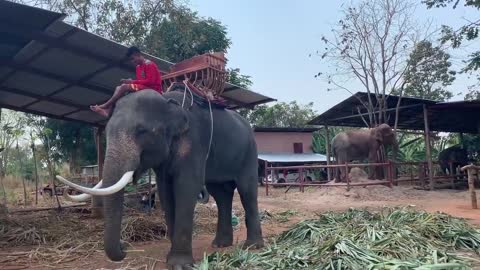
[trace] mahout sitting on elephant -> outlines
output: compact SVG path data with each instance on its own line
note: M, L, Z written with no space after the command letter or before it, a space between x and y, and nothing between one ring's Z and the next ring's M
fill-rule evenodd
M218 209L217 232L212 244L216 247L225 247L233 245L232 210L232 202L235 188L237 189L244 208L247 236L244 246L262 247L263 241L258 211L257 194L258 165L256 145L253 132L248 122L236 112L221 108L212 108L211 115L209 109L190 101L190 96L178 91L171 91L161 95L152 90L144 90L126 96L118 101L106 126L107 144L102 182L93 188L87 188L76 185L61 177L57 178L71 186L94 196L103 196L105 221L104 245L107 256L114 261L122 261L126 255L121 244L120 237L124 195L124 186L152 167L155 172L161 206L165 214L171 248L166 260L170 268L177 269L188 269L193 264L192 247L192 235L194 210L198 195L204 186L214 198ZM89 197L85 193L77 196ZM213 132L210 131L213 120ZM188 104L185 109L181 104Z
M378 151L383 144L384 146L391 145L397 147L396 137L391 127L387 124L381 124L376 127L369 129L354 130L338 133L332 140L332 151L336 164L343 164L354 160L361 161L368 159L370 163L374 163L378 162ZM335 182L339 182L344 181L347 173L344 168L336 168L336 173ZM376 170L371 166L369 169L369 179L374 179Z

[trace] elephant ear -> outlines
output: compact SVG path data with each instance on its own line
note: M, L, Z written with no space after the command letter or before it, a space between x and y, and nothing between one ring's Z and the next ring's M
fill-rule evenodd
M374 128L373 127L372 133L374 138L378 143L383 144L383 136L382 131L378 126Z
M186 112L181 106L178 101L171 99L171 98L167 100L167 103L171 112L171 117L168 121L171 123L170 127L172 134L177 135L177 136L182 134L189 130L189 120Z

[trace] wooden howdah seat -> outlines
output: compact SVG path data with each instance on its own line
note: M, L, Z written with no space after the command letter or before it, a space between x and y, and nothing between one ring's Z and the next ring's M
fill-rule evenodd
M175 84L181 84L185 83L192 92L204 98L216 103L223 103L223 100L220 96L223 92L227 76L226 68L225 68L227 60L223 52L218 52L214 53L208 53L196 56L173 65L170 68L170 72L162 77L163 80L164 88L167 92L173 89Z

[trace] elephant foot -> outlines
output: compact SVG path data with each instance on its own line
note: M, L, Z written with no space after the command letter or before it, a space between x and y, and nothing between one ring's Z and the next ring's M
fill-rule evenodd
M233 236L229 237L218 237L218 236L213 240L212 245L212 247L217 248L221 248L228 247L233 245Z
M242 248L245 249L259 249L264 247L264 243L263 239L253 240L248 240L248 239L243 243Z
M191 270L193 269L194 261L192 255L176 254L170 254L167 257L168 270Z

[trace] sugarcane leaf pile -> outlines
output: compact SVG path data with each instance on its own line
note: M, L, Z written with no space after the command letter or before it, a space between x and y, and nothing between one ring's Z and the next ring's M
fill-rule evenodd
M371 211L360 209L350 209L344 212L330 212L319 215L318 218L300 222L274 239L268 246L259 251L253 251L237 249L230 253L214 253L205 257L196 267L200 270L235 269L381 269L420 269L424 270L457 269L470 269L472 265L480 263L480 230L468 224L465 220L441 213L430 213L416 210L411 207L397 207ZM469 255L464 257L465 251Z

